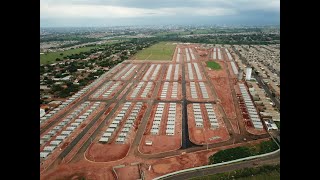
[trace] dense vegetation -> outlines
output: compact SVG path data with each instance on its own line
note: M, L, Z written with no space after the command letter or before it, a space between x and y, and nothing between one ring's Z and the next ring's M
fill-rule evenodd
M214 164L218 163L225 162L238 159L256 155L263 154L274 151L274 150L278 149L278 147L276 143L274 141L270 140L269 141L265 141L260 143L260 144L253 146L245 146L228 149L220 151L213 155L209 157L209 164Z
M241 180L266 180L264 179L273 180L279 180L280 178L280 164L276 165L265 165L260 167L252 168L246 168L230 172L214 174L201 177L191 178L193 180L232 180L236 179Z

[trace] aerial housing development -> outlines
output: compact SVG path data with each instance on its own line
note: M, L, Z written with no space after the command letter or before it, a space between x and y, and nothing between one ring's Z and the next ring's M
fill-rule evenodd
M265 143L271 140L270 134L279 129L280 115L280 44L264 45L245 45L194 43L171 41L147 44L136 52L132 47L139 45L132 43L130 51L113 45L108 48L119 49L118 55L124 54L128 55L126 59L119 60L119 56L109 62L116 62L106 68L97 65L91 66L95 61L86 60L91 63L82 73L77 67L73 73L68 74L75 79L83 79L92 68L101 73L66 96L55 99L56 105L45 112L40 109L40 179L59 179L78 177L85 177L89 179L152 179L181 170L198 167L219 162L214 155L221 150ZM64 62L66 66L74 61L70 59ZM57 71L65 67L55 66ZM44 90L41 96L45 96L44 92L54 94ZM131 51L130 56L126 53ZM68 87L74 86L69 83Z

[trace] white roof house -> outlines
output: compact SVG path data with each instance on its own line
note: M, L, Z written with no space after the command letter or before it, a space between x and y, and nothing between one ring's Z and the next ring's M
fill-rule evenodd
M48 152L40 152L40 158L45 158L51 153Z

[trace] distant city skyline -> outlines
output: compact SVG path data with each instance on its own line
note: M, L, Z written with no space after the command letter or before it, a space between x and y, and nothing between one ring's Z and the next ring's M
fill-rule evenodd
M170 24L183 25L278 25L280 22L280 0L191 0L163 0L159 1L141 0L111 0L107 1L99 0L40 0L40 27L61 27L118 26L147 25L166 25Z

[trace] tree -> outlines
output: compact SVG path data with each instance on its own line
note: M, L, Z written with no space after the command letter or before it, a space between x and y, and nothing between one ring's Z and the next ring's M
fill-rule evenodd
M59 58L56 58L56 61L63 61Z

